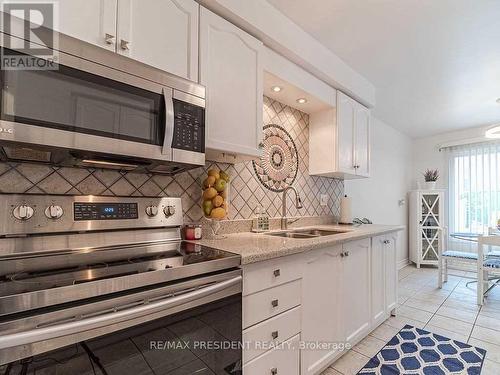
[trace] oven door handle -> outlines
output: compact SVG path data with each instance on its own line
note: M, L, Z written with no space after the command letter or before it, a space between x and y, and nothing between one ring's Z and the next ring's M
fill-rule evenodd
M172 146L174 131L174 124L175 116L173 102L173 93L171 89L163 88L163 94L165 106L165 114L164 133L164 137L162 149L162 154L165 155L169 154L172 159Z
M148 303L131 308L80 320L76 321L53 325L21 332L10 334L0 336L0 349L4 349L24 345L74 334L129 320L191 302L219 292L242 283L242 276L239 276L205 287L160 301Z

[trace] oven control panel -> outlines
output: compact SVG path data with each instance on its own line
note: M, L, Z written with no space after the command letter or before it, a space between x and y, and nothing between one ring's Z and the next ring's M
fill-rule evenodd
M138 219L138 203L100 203L74 202L74 221L89 220L108 220L131 219Z
M40 233L50 233L120 229L129 229L163 227L180 227L183 223L181 198L159 197L127 197L93 196L36 195L28 194L0 194L0 236L22 235Z
M173 148L201 153L205 153L205 109L201 107L177 99L173 99L174 109L174 131L172 145Z

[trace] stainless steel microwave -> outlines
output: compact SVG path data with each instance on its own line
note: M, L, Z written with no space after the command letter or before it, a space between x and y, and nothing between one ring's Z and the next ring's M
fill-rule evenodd
M131 59L59 33L58 68L54 70L2 70L0 80L0 158L4 160L42 162L59 165L90 166L171 174L179 173L187 169L205 165L205 87ZM2 46L3 52L10 54L17 53Z

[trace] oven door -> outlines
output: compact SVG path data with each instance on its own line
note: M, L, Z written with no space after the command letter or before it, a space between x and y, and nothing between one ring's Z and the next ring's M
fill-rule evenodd
M0 324L0 363L5 372L12 375L17 374L53 373L62 374L197 374L216 375L241 374L242 351L241 347L242 335L241 269L220 274L183 282L112 299L101 299L92 303L17 319Z
M0 132L0 141L5 141L93 153L166 161L172 161L172 147L174 116L173 99L173 89L125 72L67 54L61 53L58 70L5 70L1 71L0 126L10 131Z

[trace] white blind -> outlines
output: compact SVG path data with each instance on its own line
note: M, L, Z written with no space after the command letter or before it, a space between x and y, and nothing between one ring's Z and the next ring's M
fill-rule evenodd
M487 234L488 227L495 226L497 221L500 217L500 143L484 143L453 147L449 149L449 219L450 233L462 233Z

